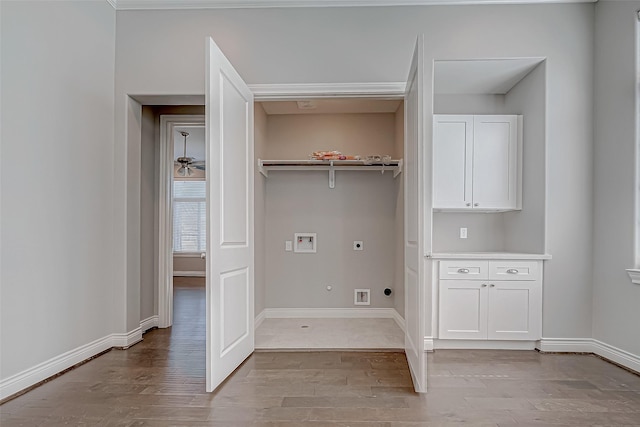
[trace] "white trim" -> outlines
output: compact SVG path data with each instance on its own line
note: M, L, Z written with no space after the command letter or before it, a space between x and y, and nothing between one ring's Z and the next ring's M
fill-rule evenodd
M467 259L510 260L549 260L553 258L550 254L511 253L505 252L471 252L467 253L461 252L457 253L454 252L450 253L432 253L427 257L435 260L446 259Z
M128 348L142 340L142 328L139 327L129 332L121 334L111 334L61 354L0 381L0 400L7 398L64 371L101 353L114 347L124 349ZM157 316L153 316L140 322L147 325L153 322L154 318L157 320Z
M118 0L106 0L108 4L112 6L115 10L118 10L117 5Z
M263 310L255 317L254 324L254 330L257 330L259 326L263 323L266 317L265 310Z
M109 335L64 353L9 377L0 381L0 400L15 394L32 386L100 353L113 347L112 340L112 336Z
M396 323L402 331L404 333L406 333L406 324L404 318L394 309L392 314L394 319Z
M432 337L424 337L424 351L426 352L430 352L434 351L435 347L434 342L434 338Z
M251 8L289 8L312 7L380 7L393 6L470 5L499 4L535 4L558 3L593 3L598 0L107 0L111 5L115 4L116 10L195 9Z
M159 177L159 217L158 234L159 238L158 259L158 327L165 328L172 325L173 311L173 274L172 209L173 157L174 150L172 137L174 127L187 125L205 126L205 120L203 115L173 115L160 115L160 154Z
M633 354L610 345L597 340L593 340L594 352L597 355L640 373L640 356Z
M628 269L626 270L633 284L640 284L640 269Z
M254 94L254 101L281 100L306 98L348 97L371 98L385 97L403 99L406 84L402 82L380 83L339 83L327 84L321 83L299 84L260 84L248 85Z
M544 352L567 352L592 353L632 370L640 373L640 355L635 355L629 352L591 338L575 339L570 339L543 338L540 343L539 349Z
M449 340L445 339L436 339L433 344L435 349L478 349L501 350L535 350L537 342L533 341L498 340L461 340L453 339Z
M396 310L392 308L267 308L262 311L266 319L275 318L390 318L395 320L396 316L400 317Z
M197 258L204 259L206 258L205 253L206 252L194 252L196 253L188 252L174 252L173 255L174 258Z
M158 315L154 315L145 319L140 322L140 328L142 332L143 333L144 333L151 329L155 327L158 327Z
M206 277L206 271L199 270L201 271L195 270L197 271L174 271L173 274L174 277Z
M129 332L121 334L111 334L112 343L112 347L116 347L123 350L128 348L141 341L142 341L142 331L141 326Z
M577 339L573 338L542 338L537 348L541 351L546 352L566 352L571 353L575 352L580 353L593 353L593 339L589 338L581 338Z

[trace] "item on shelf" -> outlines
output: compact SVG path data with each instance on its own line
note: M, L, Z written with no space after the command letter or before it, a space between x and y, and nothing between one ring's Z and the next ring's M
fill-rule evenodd
M385 164L389 164L392 160L390 155L386 155L382 156L378 155L370 155L365 157L364 156L363 162L364 160L365 164L381 163Z
M314 160L359 160L360 158L359 156L345 155L338 151L332 150L334 151L316 151L311 154L310 158Z

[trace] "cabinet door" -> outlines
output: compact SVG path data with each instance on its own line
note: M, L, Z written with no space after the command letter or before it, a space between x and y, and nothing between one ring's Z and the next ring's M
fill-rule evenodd
M439 329L439 339L487 339L487 285L485 281L471 280L440 280Z
M501 340L537 340L541 338L541 286L539 281L496 281L490 283L488 289L488 339Z
M518 136L518 117L511 115L487 115L485 116L474 116L473 173L473 207L478 209L505 210L517 208L517 200Z
M471 207L472 182L471 163L473 151L473 115L434 115L433 161L433 186L434 192L433 209L462 209Z

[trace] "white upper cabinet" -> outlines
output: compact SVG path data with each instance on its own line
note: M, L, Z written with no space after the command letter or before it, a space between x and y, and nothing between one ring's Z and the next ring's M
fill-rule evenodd
M522 150L522 116L510 115L434 115L433 159L434 187L434 209L443 210L506 211L521 209L521 173L520 169Z

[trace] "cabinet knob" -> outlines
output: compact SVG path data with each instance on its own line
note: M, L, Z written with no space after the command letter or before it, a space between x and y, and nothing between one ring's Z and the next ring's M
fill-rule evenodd
M482 286L483 288L488 286L486 285L488 284L481 284L481 288Z
M471 203L466 203L466 205L467 207L471 206Z
M474 205L475 207L479 206L479 203L474 203Z
M516 269L508 269L506 272L509 274L518 274L519 271Z
M495 284L490 284L489 287L495 287Z
M457 270L457 272L463 274L467 274L469 273L469 269L465 268L461 268Z

